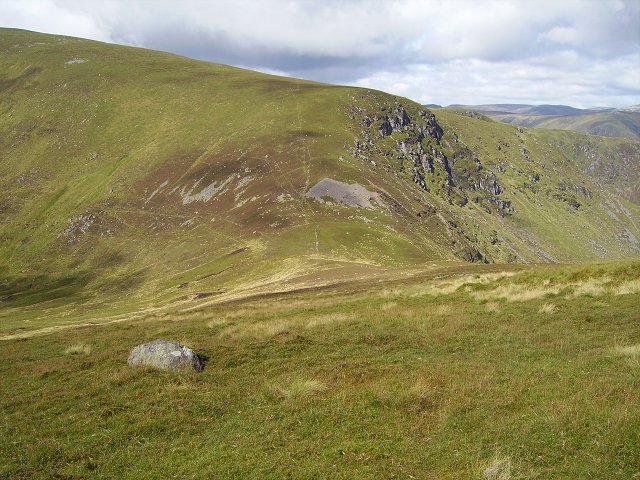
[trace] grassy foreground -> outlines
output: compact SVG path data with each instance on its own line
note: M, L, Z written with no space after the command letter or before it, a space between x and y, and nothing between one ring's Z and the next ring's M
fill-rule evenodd
M0 343L0 478L220 478L265 479L338 478L458 479L575 478L622 479L640 478L640 262L635 262L575 267L537 267L520 271L460 276L428 281L414 279L262 299L180 313L164 313L128 322L66 331ZM127 367L125 358L133 345L156 338L182 341L202 355L207 364L202 374L172 374Z

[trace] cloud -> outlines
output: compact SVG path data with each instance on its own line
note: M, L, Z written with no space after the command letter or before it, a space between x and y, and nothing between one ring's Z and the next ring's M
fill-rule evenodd
M4 25L72 35L174 52L186 56L330 82L366 85L423 100L436 90L442 102L510 102L524 97L535 103L557 102L590 105L638 103L640 39L640 3L636 0L438 0L325 0L321 2L298 0L221 1L119 0L28 0L21 2L0 0L0 16Z
M640 80L637 73L629 69L629 65L640 65L640 55L588 63L586 67L582 65L583 59L573 52L558 52L521 61L454 60L433 65L419 64L408 66L400 75L395 71L380 71L355 83L359 86L397 92L401 95L408 96L422 103L435 103L445 105L456 103L468 104L489 103L531 103L568 104L578 107L637 105L640 95Z
M42 0L18 2L9 0L0 0L0 26L22 28L48 33L57 33L106 41L110 40L109 33L100 29L95 20L90 16L64 9L53 0Z

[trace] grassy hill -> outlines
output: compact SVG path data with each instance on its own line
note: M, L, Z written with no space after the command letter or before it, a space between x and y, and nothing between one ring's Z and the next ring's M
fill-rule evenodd
M337 86L268 75L146 50L10 29L0 29L0 389L0 478L156 478L162 476L259 479L306 478L508 479L515 478L629 478L639 474L638 344L639 256L640 142L555 130L517 128L464 109L431 111L406 99L373 90ZM195 349L206 363L202 374L171 374L127 367L125 358L132 346L157 337L180 341ZM606 261L595 266L557 266L561 263Z
M5 277L4 294L16 305L98 293L103 298L136 288L140 295L169 300L199 293L228 295L266 283L329 268L348 265L407 266L438 260L515 261L566 261L622 258L638 255L638 163L640 143L516 128L439 110L436 117L415 103L377 91L341 87L267 75L166 54L78 39L5 29L0 36L1 61L0 122L2 148L0 253ZM368 208L347 206L335 198L313 199L305 194L324 178L361 186L379 199Z
M562 105L532 105L510 104L499 104L497 105L482 105L474 106L452 105L451 108L462 108L471 109L482 113L498 121L520 126L570 130L596 135L637 139L640 138L640 113L632 107L628 109L599 109L595 110L579 109Z
M414 102L373 90L342 87L268 75L157 52L66 37L6 29L0 32L0 216L0 239L2 318L12 318L12 326L30 318L29 304L48 311L36 321L94 318L96 312L114 314L171 302L227 300L272 289L319 285L347 278L444 261L509 262L559 262L630 258L640 253L638 219L640 143L632 141L539 130L525 130L440 109L433 114ZM81 305L71 316L63 315L70 304ZM311 193L333 184L327 195Z

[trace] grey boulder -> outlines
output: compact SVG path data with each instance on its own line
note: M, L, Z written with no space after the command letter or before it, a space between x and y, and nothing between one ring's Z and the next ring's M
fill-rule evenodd
M148 343L139 345L133 348L128 358L128 364L132 366L144 366L173 372L194 370L198 372L202 370L203 365L197 354L191 349L176 342L170 342L162 340L156 340Z

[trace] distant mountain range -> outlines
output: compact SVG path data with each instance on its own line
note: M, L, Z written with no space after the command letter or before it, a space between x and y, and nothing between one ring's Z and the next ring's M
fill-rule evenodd
M564 105L493 104L477 105L466 105L454 104L447 107L454 109L467 109L479 112L496 120L503 122L521 126L571 130L597 135L632 138L640 138L640 105L636 105L617 109L608 107L588 109L581 109Z

